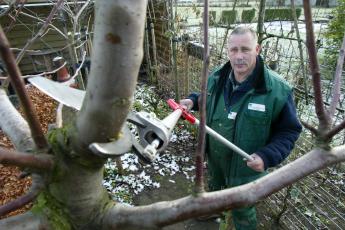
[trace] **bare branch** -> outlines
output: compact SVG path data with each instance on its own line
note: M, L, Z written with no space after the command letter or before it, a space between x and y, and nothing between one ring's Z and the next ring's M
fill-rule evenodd
M12 20L10 24L7 26L5 31L6 33L10 31L13 27L15 25L16 19L17 18L19 13L21 12L24 7L24 3L25 4L27 0L16 0L14 4L16 6L15 9L15 15L13 16L10 14L8 14L8 17ZM19 4L19 8L18 6Z
M42 177L37 174L33 174L32 177L32 185L29 191L29 192L15 200L8 203L4 205L0 206L0 216L2 216L7 214L22 207L27 204L34 200L42 190L44 187L44 183Z
M305 97L306 103L308 103L308 99L307 80L305 64L305 60L303 52L302 43L303 42L300 35L298 24L298 18L296 12L295 1L293 0L291 0L291 5L292 13L294 21L294 25L296 33L296 37L298 42L299 55L301 68L302 72L302 81L299 77L297 84L300 85L302 82L303 80L304 91L305 91L304 95ZM305 41L304 44L305 46Z
M0 46L2 58L6 66L13 86L19 98L25 115L31 130L33 139L38 148L44 148L48 145L43 133L41 126L39 122L33 106L26 91L24 82L22 78L21 79L21 74L19 69L15 62L13 54L10 50L10 46L8 41L0 25Z
M313 134L318 135L319 133L319 131L311 125L307 123L302 120L300 120L300 121L304 127L312 132Z
M25 45L22 50L17 56L16 58L16 62L19 63L23 57L26 49L28 49L36 40L42 36L48 27L52 20L54 15L55 15L60 6L63 2L63 0L57 0L52 10L48 16L46 20L35 36L30 39Z
M267 39L272 38L278 38L287 40L296 41L302 43L306 44L305 43L305 41L299 38L288 37L283 35L278 35L265 32L263 34L266 36L262 38L261 41L262 42Z
M84 51L83 54L82 60L80 64L78 69L76 70L74 74L70 79L70 80L75 78L79 75L78 74L82 68L84 64L86 56L86 51Z
M62 128L63 124L63 116L62 114L63 104L61 103L60 102L56 111L56 120L55 124L57 128Z
M97 14L95 20L95 25L104 23L104 27L95 26L94 41L94 50L99 51L92 56L92 65L85 98L79 117L77 119L78 139L79 145L86 147L93 142L107 142L111 139L117 136L121 129L122 125L126 118L131 105L136 83L138 73L143 54L142 46L143 44L144 24L146 13L146 1L135 1L96 1ZM121 23L110 24L106 22L119 20L121 18ZM131 29L131 33L127 33L128 29L129 24ZM106 107L108 112L103 111ZM124 55L129 58L124 59Z
M23 214L10 217L0 220L0 229L13 230L33 230L42 229L40 230L46 229L50 229L47 220L43 220L42 218L35 214L34 214L30 211Z
M75 16L76 17L73 17L75 23L74 24L75 27L78 23L79 19L80 16L89 4L90 4L91 0L87 0Z
M343 121L339 124L331 129L330 131L325 134L325 138L330 139L337 134L343 129L345 128L345 120Z
M337 61L336 72L335 72L333 88L332 93L332 101L329 109L329 113L331 117L334 116L336 108L339 102L340 97L341 79L342 72L343 68L344 61L345 43L345 33L344 33L342 45L339 51L339 55Z
M265 0L260 0L259 7L258 21L257 28L258 38L258 42L261 46L264 33L264 20L265 16L266 2Z
M67 39L69 38L59 29L55 26L53 24L49 23L48 26L52 28L59 34L64 38ZM25 16L39 21L45 23L45 21L37 17L31 15L24 12L21 12L19 13Z
M21 167L26 167L34 169L45 170L49 170L53 169L54 164L53 157L52 155L44 154L32 154L24 153L13 151L3 148L0 147L0 163L3 164L13 165Z
M200 111L200 118L198 138L198 144L196 150L196 173L195 188L195 192L199 193L204 192L204 172L203 167L205 147L206 125L206 102L207 82L209 62L209 40L208 36L209 24L209 15L208 11L209 7L209 2L206 0L204 2L203 22L204 44L203 63L203 67L201 79L201 91L200 98L201 96Z
M27 123L20 114L14 107L7 96L5 90L0 88L0 127L4 132L10 139L18 151L29 152L35 149L35 145L31 135L30 129Z
M319 120L319 126L321 130L327 130L330 125L330 118L326 111L324 105L323 107L323 102L321 88L321 84L320 71L317 57L313 27L312 17L311 12L311 8L309 0L303 0L303 4L305 17L306 29L306 42L308 50L309 56L309 62L312 78L315 100L315 108L317 116Z
M161 202L145 206L137 207L127 207L116 204L105 214L103 229L120 229L125 226L128 227L128 223L131 223L131 227L136 228L159 229L164 226L195 217L240 207L247 205L251 205L273 193L317 171L333 164L345 161L345 146L339 146L330 151L326 151L321 149L315 149L289 164L251 183L236 187L215 192L205 193L195 197L191 196L168 202Z

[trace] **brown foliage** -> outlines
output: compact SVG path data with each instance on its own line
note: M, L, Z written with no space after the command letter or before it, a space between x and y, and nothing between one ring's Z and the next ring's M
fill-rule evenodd
M22 195L30 188L31 184L31 178L27 177L22 179L19 178L21 171L18 167L10 166L4 166L0 164L0 206L8 202L17 198ZM44 132L47 133L48 125L55 122L55 114L57 103L48 96L44 94L37 89L31 86L28 86L27 90L36 110L40 122L42 126ZM4 147L6 148L13 149L14 147L9 139L0 129L0 147ZM31 208L32 202L19 209L14 211L9 214L5 216L1 217L2 218L15 215L22 213ZM20 111L21 115L23 113Z

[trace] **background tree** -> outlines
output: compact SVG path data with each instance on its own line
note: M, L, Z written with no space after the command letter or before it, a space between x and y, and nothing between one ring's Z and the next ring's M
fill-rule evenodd
M24 85L4 33L0 31L0 49L16 92L20 99L27 122L21 117L9 102L4 90L0 90L0 126L15 144L16 151L0 150L0 162L4 164L13 164L29 169L33 178L33 186L27 194L15 201L0 207L0 216L35 199L35 203L32 209L24 214L8 218L0 221L0 229L37 229L41 228L64 229L155 229L190 218L251 204L275 192L320 169L345 160L345 145L331 148L329 144L333 136L345 127L345 121L333 127L332 122L334 107L339 101L340 75L337 71L332 103L328 109L324 107L322 99L320 75L316 53L309 1L303 1L306 20L308 49L315 96L316 111L319 121L318 128L305 124L315 135L317 142L315 149L293 162L254 182L233 188L210 193L199 191L187 197L167 202L160 202L144 206L132 207L112 201L102 185L104 163L106 158L95 155L88 149L89 144L96 142L104 142L121 138L121 128L130 109L140 64L143 55L142 50L146 1L98 0L95 6L96 13L95 24L94 49L92 60L92 67L85 97L82 108L75 118L65 123L63 127L51 131L48 136L48 140L44 137L34 111L27 96ZM338 62L343 63L345 46L343 42Z

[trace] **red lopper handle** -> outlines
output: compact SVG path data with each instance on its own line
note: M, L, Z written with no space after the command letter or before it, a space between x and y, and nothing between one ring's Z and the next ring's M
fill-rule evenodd
M182 114L183 118L184 118L192 124L195 124L196 118L185 109L179 104L177 103L172 99L168 99L167 102L171 109L172 108L174 110L180 109L182 110Z

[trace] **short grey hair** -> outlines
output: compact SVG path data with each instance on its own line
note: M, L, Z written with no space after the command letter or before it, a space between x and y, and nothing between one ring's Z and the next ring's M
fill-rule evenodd
M237 27L233 30L232 31L229 36L229 38L233 35L242 35L248 33L250 33L253 37L256 43L258 43L258 38L256 32L253 28L244 26L239 26Z

